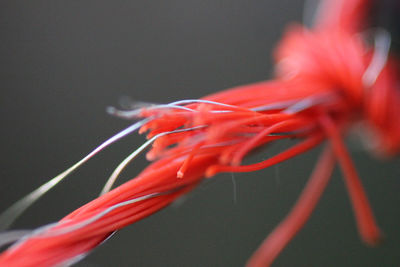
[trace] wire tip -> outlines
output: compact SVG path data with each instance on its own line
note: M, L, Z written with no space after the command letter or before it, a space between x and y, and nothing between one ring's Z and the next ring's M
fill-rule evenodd
M367 236L362 236L362 241L363 239L364 243L371 247L375 247L381 245L385 240L385 235L379 230L381 229L375 229L377 230L373 233L371 233Z
M184 176L184 172L180 170L177 172L177 178L182 179Z
M205 173L205 177L207 178L210 178L216 174L218 173L218 171L217 167L213 166L212 166L208 168L207 169Z
M115 107L110 106L106 108L106 113L107 113L111 115L116 115L117 111Z

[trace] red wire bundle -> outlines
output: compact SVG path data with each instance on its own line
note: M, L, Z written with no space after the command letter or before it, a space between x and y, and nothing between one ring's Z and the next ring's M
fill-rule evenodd
M155 161L135 178L85 205L68 215L56 224L38 230L15 244L0 255L0 266L52 266L73 261L88 252L109 237L113 232L150 215L171 203L177 198L191 190L202 181L203 177L210 177L220 172L247 172L262 169L289 159L315 147L327 139L328 143L309 181L295 206L286 218L264 242L248 262L249 267L268 266L306 221L315 207L328 182L335 163L341 167L352 204L360 235L367 244L376 245L380 239L380 234L361 182L341 138L355 121L365 120L379 138L379 149L388 154L398 152L400 143L400 90L393 58L389 58L375 76L365 77L375 54L374 47L367 43L359 33L364 30L369 1L365 0L337 1L327 1L315 28L311 30L298 26L291 27L276 50L277 76L274 80L235 88L211 95L202 99L173 104L158 108L145 108L140 111L139 116L150 120L140 128L140 132L149 131L148 138L156 138L147 158ZM297 139L297 143L288 149L264 161L248 165L241 164L243 158L256 148L281 139Z

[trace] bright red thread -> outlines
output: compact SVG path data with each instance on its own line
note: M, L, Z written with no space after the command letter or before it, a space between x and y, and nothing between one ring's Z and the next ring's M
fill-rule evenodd
M374 47L362 38L362 33L366 28L366 17L371 4L369 0L326 1L314 29L307 29L298 25L290 27L276 51L277 76L274 80L243 86L220 92L190 103L160 108L143 108L138 116L151 119L138 132L148 132L147 138L158 137L146 157L154 162L135 178L71 213L55 225L35 234L13 246L0 255L0 266L53 266L72 259L91 250L117 230L146 217L166 206L182 195L190 191L206 177L210 177L220 172L249 172L265 168L294 157L327 141L327 145L309 181L291 212L263 243L248 263L249 267L269 266L287 244L306 222L321 196L329 180L335 161L341 168L354 211L360 235L364 242L371 245L377 244L381 237L366 195L355 168L342 140L352 123L365 120L378 137L380 151L389 155L398 152L400 147L400 92L394 56L390 56L371 83L366 83L365 75L374 54ZM295 139L299 141L286 150L262 162L241 166L242 159L257 147L282 139Z

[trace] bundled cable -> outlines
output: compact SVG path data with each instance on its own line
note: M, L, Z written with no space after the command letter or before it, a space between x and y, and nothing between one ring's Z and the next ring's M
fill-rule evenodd
M0 244L14 243L0 255L0 266L51 266L74 263L108 238L116 231L148 216L165 207L181 196L189 192L205 179L222 172L252 172L280 163L321 145L325 147L307 184L295 205L288 215L267 238L248 262L249 267L269 266L285 246L304 225L318 202L329 180L335 163L340 166L352 205L359 233L365 244L374 245L379 243L381 235L359 177L343 141L344 137L352 125L363 120L377 137L376 148L380 153L392 155L400 151L400 100L398 60L390 48L391 34L383 28L369 29L368 18L376 1L362 0L323 1L312 30L300 25L292 25L287 31L275 51L276 75L272 80L233 88L198 99L183 100L161 105L146 104L137 109L124 111L110 108L109 112L121 117L139 120L135 124L111 138L76 164L14 205L0 217L0 222L4 229L34 201L74 170L108 145L137 130L141 133L147 132L148 141L132 153L117 167L104 188L101 196L69 214L58 222L27 232L9 231L0 235ZM297 140L291 147L263 161L247 165L242 164L244 158L258 148L285 139ZM146 158L153 162L133 179L110 191L120 172L140 153L150 147ZM369 41L372 34L374 42Z

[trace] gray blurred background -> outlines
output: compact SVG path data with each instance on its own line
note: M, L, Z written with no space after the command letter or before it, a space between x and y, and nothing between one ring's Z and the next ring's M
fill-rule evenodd
M267 79L272 73L271 51L289 22L301 22L303 1L286 0L252 1L226 0L207 0L85 1L0 1L0 74L1 168L0 207L2 211L21 197L71 165L103 141L131 123L105 114L105 108L110 105L118 106L121 97L162 103L174 100L199 97L225 88ZM242 266L259 244L287 213L299 194L313 167L318 151L314 151L276 167L254 173L235 175L236 192L230 174L222 174L206 182L180 204L168 208L121 231L76 266ZM362 244L358 237L349 201L338 170L311 219L276 261L275 266L400 266L400 212L398 208L400 201L399 159L380 161L371 157L358 145L352 145L354 158L386 240L379 248L371 249ZM123 158L144 141L144 137L135 134L109 148L80 169L40 200L17 221L14 228L32 228L55 221L97 196L110 173ZM124 172L120 183L133 177L146 165L142 156ZM273 152L266 150L258 156L258 160L268 157Z

